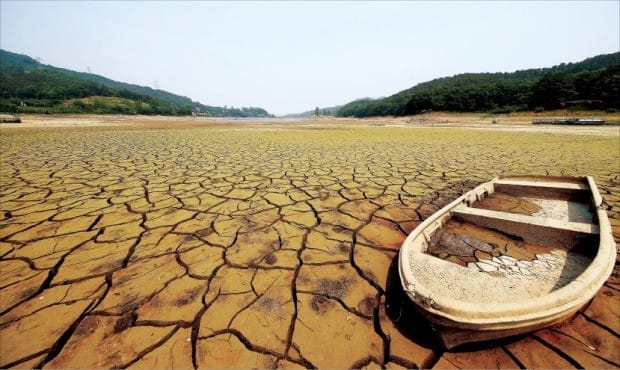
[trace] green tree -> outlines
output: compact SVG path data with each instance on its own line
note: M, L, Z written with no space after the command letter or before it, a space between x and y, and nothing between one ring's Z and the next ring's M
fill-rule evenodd
M191 115L192 111L192 106L189 104L184 104L178 108L176 112L177 115Z
M564 106L566 102L574 99L577 95L575 88L574 78L569 74L565 72L558 72L543 76L533 87L531 106L536 107L540 106L546 109L556 109Z

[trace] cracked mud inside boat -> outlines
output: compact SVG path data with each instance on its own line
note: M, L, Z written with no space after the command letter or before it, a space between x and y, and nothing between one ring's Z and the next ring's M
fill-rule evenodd
M497 277L506 278L509 282L505 284L511 287L508 297L497 293L497 298L501 300L509 300L511 296L516 297L528 296L533 298L561 288L567 285L577 277L589 266L596 251L587 250L597 245L598 239L593 237L579 243L569 250L548 247L524 241L519 238L472 224L451 219L438 231L432 236L428 248L425 253L468 268ZM471 290L462 291L462 298L468 300L479 296ZM480 285L476 289L485 290L486 286Z

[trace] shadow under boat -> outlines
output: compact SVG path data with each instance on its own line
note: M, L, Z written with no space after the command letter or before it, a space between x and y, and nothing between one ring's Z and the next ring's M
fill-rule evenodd
M439 353L446 350L445 346L441 343L437 334L428 321L421 313L419 309L407 296L402 287L398 271L398 254L392 260L389 267L386 280L385 303L385 311L387 316L396 329L406 338L420 346L431 349L434 353ZM448 351L454 353L479 351L503 346L517 341L529 335L529 334L520 334L508 337L463 344Z

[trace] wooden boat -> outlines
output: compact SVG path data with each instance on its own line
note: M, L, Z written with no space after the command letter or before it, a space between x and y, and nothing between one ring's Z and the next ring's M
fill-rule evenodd
M430 324L444 345L449 349L465 343L483 341L521 334L558 323L572 316L594 296L610 275L616 259L616 248L608 218L602 204L602 199L592 178L517 176L492 179L463 195L421 223L403 242L399 256L399 273L404 290Z

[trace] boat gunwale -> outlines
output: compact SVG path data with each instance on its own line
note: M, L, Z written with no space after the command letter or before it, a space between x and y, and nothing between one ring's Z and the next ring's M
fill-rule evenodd
M410 233L402 244L399 254L399 272L403 289L414 303L433 316L435 320L453 327L478 329L482 324L485 328L496 330L530 326L553 320L579 308L593 297L610 275L615 262L616 247L611 232L611 227L605 211L602 207L602 199L591 176L583 177L506 176L495 178L479 185L461 196L431 216ZM416 256L422 258L437 258L430 256L420 257L424 253L415 247L420 238L430 238L426 230L433 228L432 232L440 228L442 219L451 217L450 210L477 197L486 192L491 193L493 182L507 178L512 179L569 180L578 180L586 182L595 205L599 226L599 244L597 253L588 266L578 277L565 286L542 296L522 301L483 303L466 302L443 295L432 294L424 285L417 281L410 267ZM438 260L445 263L451 262Z

